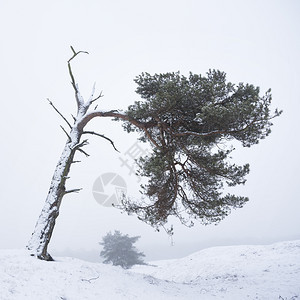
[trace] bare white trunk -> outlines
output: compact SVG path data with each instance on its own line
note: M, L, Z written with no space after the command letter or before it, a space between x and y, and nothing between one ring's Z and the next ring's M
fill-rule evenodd
M63 197L67 192L65 187L65 183L76 151L76 147L79 143L81 134L78 132L77 127L73 128L70 135L71 139L66 144L55 170L44 206L36 224L35 229L27 246L27 249L30 250L30 254L44 260L52 260L52 257L48 254L47 249L49 243L54 229L56 218L58 217L60 205Z

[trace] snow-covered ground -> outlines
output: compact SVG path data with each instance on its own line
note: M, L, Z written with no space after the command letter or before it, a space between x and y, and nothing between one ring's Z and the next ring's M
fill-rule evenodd
M27 250L0 250L0 300L16 299L45 300L54 300L63 299L67 300L98 299L108 300L125 299L156 299L180 299L185 300L228 299L232 300L255 299L278 299L291 300L300 299L300 240L273 244L266 246L250 246L216 247L203 250L181 259L153 262L148 266L136 266L130 270L124 270L118 267L88 262L71 258L56 258L56 262L49 262L41 261L29 256Z

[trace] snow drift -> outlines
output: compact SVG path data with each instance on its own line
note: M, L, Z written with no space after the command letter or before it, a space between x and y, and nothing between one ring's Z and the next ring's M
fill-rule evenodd
M27 250L0 250L0 300L23 299L38 300L42 299L51 300L63 299L67 300L98 299L114 300L119 299L180 299L184 300L229 299L278 299L291 300L300 299L300 240L297 241L283 242L265 246L236 246L211 248L203 250L181 259L153 262L146 266L136 266L130 270L124 270L119 267L115 267L98 263L93 263L71 258L58 258L53 262L41 261L29 256Z

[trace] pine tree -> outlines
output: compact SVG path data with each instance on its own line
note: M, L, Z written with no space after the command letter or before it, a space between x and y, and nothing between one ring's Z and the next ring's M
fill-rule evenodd
M138 252L136 248L132 245L140 238L140 236L130 237L126 234L127 235L123 235L120 231L115 231L113 235L110 231L106 236L104 236L102 240L99 244L103 246L103 250L101 251L100 255L106 259L102 263L111 263L115 266L120 266L126 269L131 267L137 264L144 264L143 260L140 258L146 256L142 252Z
M142 142L150 141L153 150L151 154L139 160L139 175L147 177L149 182L142 187L144 198L139 202L124 198L124 209L130 213L136 213L140 219L157 228L167 223L168 217L172 215L178 217L184 225L193 226L193 218L204 224L217 223L230 213L232 208L240 208L248 201L247 197L230 194L223 194L224 184L230 187L246 183L245 177L249 172L249 163L242 166L230 163L230 154L234 149L229 141L238 141L245 147L250 147L266 137L270 134L272 125L271 120L281 114L277 109L271 113L270 106L272 97L269 89L264 95L260 97L260 89L250 84L240 83L236 85L226 81L226 73L216 70L211 70L204 76L190 73L188 78L178 73L153 74L143 73L134 80L138 86L136 91L141 97L143 101L136 101L125 113L129 118L124 125L124 129L129 132L138 131Z

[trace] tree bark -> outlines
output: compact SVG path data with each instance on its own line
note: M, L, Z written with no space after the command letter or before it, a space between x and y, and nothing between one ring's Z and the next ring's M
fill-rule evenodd
M82 133L74 126L71 131L70 138L66 143L53 175L49 191L44 206L36 224L35 229L27 246L27 248L32 256L35 256L40 259L49 261L53 260L47 249L52 235L56 220L59 214L59 210L63 196L67 193L65 185L75 153L80 145L80 140Z

